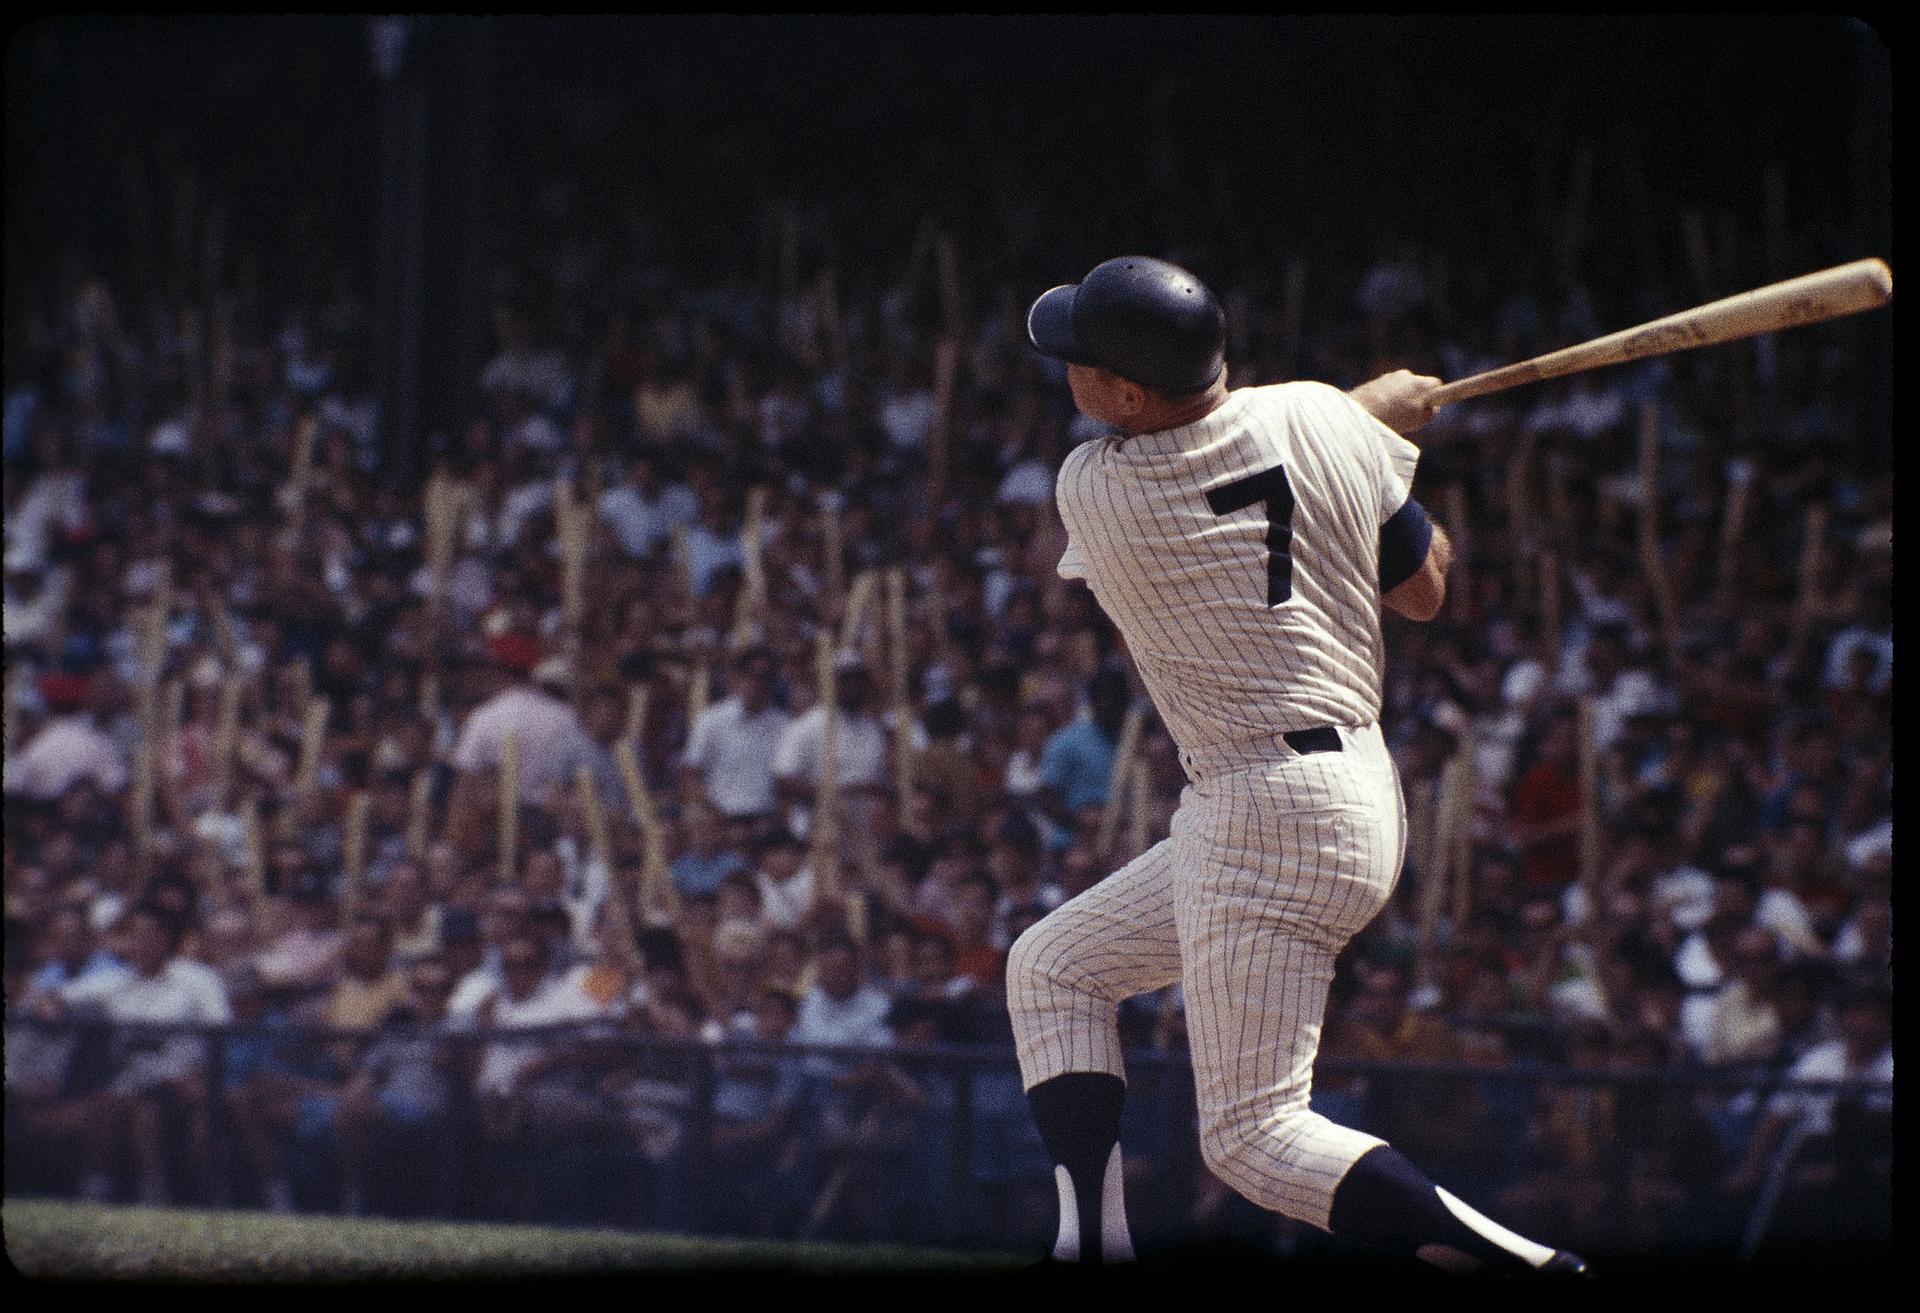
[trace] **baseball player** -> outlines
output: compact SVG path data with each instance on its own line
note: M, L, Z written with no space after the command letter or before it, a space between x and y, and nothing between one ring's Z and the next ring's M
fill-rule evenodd
M1008 986L1024 1085L1060 1191L1055 1261L1130 1260L1118 1135L1125 1084L1115 1005L1132 994L1182 984L1197 1087L1202 1155L1212 1171L1255 1203L1333 1232L1456 1269L1492 1266L1582 1272L1582 1260L1512 1234L1438 1187L1385 1142L1309 1111L1312 1070L1336 955L1388 902L1405 855L1405 803L1379 724L1384 660L1380 606L1426 621L1441 609L1451 546L1409 491L1419 451L1402 436L1433 416L1424 396L1440 381L1399 370L1346 393L1313 381L1228 390L1223 361L1224 316L1209 290L1187 270L1147 257L1121 257L1037 298L1027 332L1038 351L1065 362L1077 408L1118 431L1072 450L1057 477L1057 503L1069 537L1059 573L1085 581L1121 632L1189 776L1169 837L1029 929L1010 950Z

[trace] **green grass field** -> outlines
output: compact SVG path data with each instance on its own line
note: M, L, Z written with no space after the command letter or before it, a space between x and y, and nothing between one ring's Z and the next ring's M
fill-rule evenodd
M558 1278L660 1274L690 1275L776 1271L824 1277L988 1275L1020 1269L1031 1257L856 1246L713 1239L668 1235L496 1225L284 1216L8 1200L1 1215L8 1258L28 1278L211 1282L429 1281L468 1278Z

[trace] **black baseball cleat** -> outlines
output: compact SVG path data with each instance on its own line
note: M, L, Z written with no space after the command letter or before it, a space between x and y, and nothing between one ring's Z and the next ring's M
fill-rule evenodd
M1586 1261L1570 1251L1557 1250L1548 1260L1537 1269L1541 1274L1563 1278L1590 1278L1594 1275Z

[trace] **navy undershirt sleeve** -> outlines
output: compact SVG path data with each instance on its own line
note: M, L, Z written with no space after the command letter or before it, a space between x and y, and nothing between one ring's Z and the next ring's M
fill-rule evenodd
M1419 571L1428 555L1433 529L1426 512L1419 502L1410 497L1380 528L1379 555L1379 583L1381 595L1385 595Z

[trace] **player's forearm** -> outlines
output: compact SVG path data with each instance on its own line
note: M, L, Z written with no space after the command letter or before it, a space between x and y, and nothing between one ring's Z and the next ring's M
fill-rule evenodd
M1428 559L1437 572L1443 593L1446 579L1449 573L1453 559L1453 550L1450 538L1439 521L1432 521L1433 536Z
M1446 578L1452 562L1452 550L1450 540L1438 523L1434 521L1427 554L1418 570L1382 597L1382 604L1411 620L1429 621L1438 614L1444 604L1446 593Z

